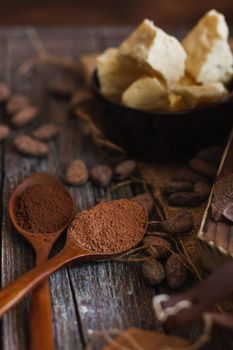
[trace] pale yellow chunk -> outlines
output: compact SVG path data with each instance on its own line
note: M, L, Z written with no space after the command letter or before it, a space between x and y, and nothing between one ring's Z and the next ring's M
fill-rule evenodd
M186 54L182 46L176 38L169 35L159 28L154 25L152 21L145 19L131 35L120 45L119 50L120 54L128 57L132 57L135 61L151 74L157 75L161 77L169 84L170 82L177 81L184 75Z
M123 58L121 58L116 48L109 48L101 55L97 59L97 68L98 76L100 84L100 88L103 95L110 99L114 101L120 102L122 94L132 82L139 78L143 74L139 68L130 60Z
M169 99L167 90L157 78L147 77L142 77L129 86L127 90L123 93L122 102L126 106L142 110L167 110L169 107Z
M215 102L219 102L225 100L229 94L222 83L212 83L214 84L199 85L187 86L183 86L179 85L173 86L173 92L178 95L181 96L183 101L186 108L194 108L198 106L202 106L210 104Z
M186 107L184 103L183 98L179 95L173 93L169 93L169 100L170 104L169 109L170 112L180 111L186 109Z
M207 83L220 82L227 83L231 80L233 72L232 67L233 62L231 50L228 41L229 30L223 15L214 10L211 10L203 17L200 20L190 33L183 39L182 43L188 55L186 62L186 71L199 83Z

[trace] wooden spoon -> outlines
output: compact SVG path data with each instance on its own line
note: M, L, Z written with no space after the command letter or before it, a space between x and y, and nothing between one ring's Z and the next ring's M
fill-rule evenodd
M16 230L28 240L33 247L36 254L36 266L38 266L47 260L50 252L54 244L69 224L74 214L73 201L68 192L58 178L55 177L46 173L36 173L21 183L11 195L9 203L9 211L11 220ZM25 230L18 224L14 209L17 198L28 188L37 185L56 186L61 190L65 192L69 195L71 203L71 208L70 216L65 225L55 232L45 233L32 233ZM50 296L49 283L47 279L33 292L32 296L30 314L30 349L37 350L50 350L54 349L53 339L52 318L52 313ZM38 328L40 331L38 334Z
M100 253L97 251L91 251L82 247L79 242L78 232L74 232L71 224L68 230L67 239L66 243L62 251L49 260L39 265L35 268L17 279L14 283L0 291L0 317L7 311L17 304L27 293L36 287L51 274L66 264L76 259L83 260L94 260L108 258L114 255L122 253L137 246L143 238L147 228L148 222L148 215L146 210L142 205L138 203L141 208L141 212L143 219L139 227L138 223L138 236L130 246L127 246L127 249L120 249L118 245L117 232L115 230L115 236L116 250L109 252L104 252ZM89 210L85 210L75 218L77 227L84 222L80 218L82 213L82 218ZM129 229L125 234L132 238L132 234ZM115 215L111 222L120 219ZM137 220L138 210L135 214L135 221ZM109 204L113 202L105 202L106 208ZM94 242L94 234L91 241ZM96 225L96 222L92 223Z

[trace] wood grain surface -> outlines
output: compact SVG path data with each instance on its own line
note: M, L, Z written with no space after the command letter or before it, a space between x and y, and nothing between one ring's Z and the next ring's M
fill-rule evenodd
M47 171L58 176L63 179L65 170L70 161L76 158L81 158L87 163L88 167L108 161L104 154L94 145L89 137L84 136L81 126L77 120L68 115L68 104L63 101L59 101L51 97L47 91L48 83L57 78L70 81L78 87L81 83L74 74L54 67L42 65L36 66L23 76L17 74L18 67L25 59L35 54L34 50L23 28L1 29L0 34L0 79L9 83L13 91L26 93L41 107L40 118L27 130L29 131L46 120L55 121L62 124L62 134L53 141L49 142L49 159L39 160L22 157L14 152L11 139L0 145L1 214L1 287L6 286L24 272L29 270L34 264L33 251L26 241L13 229L9 220L7 208L9 197L14 188L26 177L37 171ZM154 320L151 304L152 296L160 292L159 289L146 286L140 272L140 265L136 265L113 262L101 262L97 263L74 263L51 276L50 283L53 311L53 323L55 344L57 350L83 350L91 337L91 332L112 327L124 329L130 326L161 330L161 326ZM100 51L107 46L116 44L128 33L128 29L96 28L75 30L68 29L38 30L39 35L47 49L52 53L62 57L78 59L81 53ZM28 297L14 309L4 316L1 325L1 344L3 350L20 350L28 349L28 316L30 297ZM89 183L80 187L68 187L75 201L77 211L89 208L106 196L105 190ZM114 193L114 198L130 197L144 191L139 185L123 187ZM225 345L219 334L219 339L205 349L218 350L220 344ZM64 245L64 238L59 241L54 250L53 255ZM195 328L188 333L191 339L199 334L199 329ZM1 119L6 121L3 111L1 111ZM163 285L161 291L170 292ZM99 343L95 349L101 348Z

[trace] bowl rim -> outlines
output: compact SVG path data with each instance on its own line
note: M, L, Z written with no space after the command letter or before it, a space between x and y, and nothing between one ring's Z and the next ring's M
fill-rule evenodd
M116 107L119 108L126 109L124 110L137 113L141 113L149 115L157 115L172 116L170 117L177 116L182 116L193 113L206 112L216 108L227 106L229 105L231 100L233 100L233 86L229 85L230 86L231 86L229 95L227 100L222 101L209 104L209 105L197 107L198 108L183 109L179 111L153 111L143 110L123 105L107 98L106 96L101 93L100 86L97 69L96 68L92 76L92 88L97 95L98 95L106 101Z

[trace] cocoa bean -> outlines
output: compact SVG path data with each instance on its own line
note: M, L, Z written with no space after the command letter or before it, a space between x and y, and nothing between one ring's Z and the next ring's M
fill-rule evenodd
M187 275L187 270L182 261L181 255L177 254L172 254L168 259L165 266L166 279L168 284L170 288L175 289L180 288L184 285Z
M43 141L47 141L57 136L60 130L60 129L58 126L58 125L51 123L47 123L37 128L37 129L32 132L33 137L37 138L39 140Z
M171 206L180 207L194 207L198 206L204 201L201 195L197 193L191 192L180 192L172 194L168 197L168 202Z
M11 131L9 127L7 125L1 124L0 125L0 142L4 140L9 136Z
M67 170L66 175L66 180L68 184L73 185L81 185L86 183L88 179L89 175L88 170L85 164L82 160L78 159L77 159L73 161L72 161Z
M14 143L15 149L20 153L27 156L36 157L46 157L48 154L49 150L47 144L44 143L40 141L36 140L31 137L27 135L20 135L15 138Z
M145 247L145 251L146 251L150 254L151 254L156 258L161 258L170 254L171 247L171 243L167 240L161 237L155 236L147 236L143 239L142 243Z
M73 84L69 82L61 81L54 81L49 83L49 92L56 97L61 98L67 99L71 97L73 93L74 89Z
M2 103L7 101L11 93L10 90L9 86L5 83L0 83L0 102Z
M191 231L193 227L193 221L192 214L185 209L183 209L173 215L169 216L167 220L163 222L163 228L166 232L177 235L185 233Z
M103 186L107 186L111 180L112 176L112 171L110 167L106 165L98 165L94 167L91 170L90 174L92 181L98 185Z
M154 203L152 196L148 193L143 193L137 196L133 197L133 199L137 201L144 206L144 207L147 211L149 215L151 213L153 209Z
M115 172L116 176L119 180L123 180L127 178L132 175L136 167L136 162L132 160L126 160L118 164L115 168Z
M203 200L207 200L211 191L211 187L206 183L199 182L195 184L194 188L194 192L200 194L198 195L202 196Z
M171 181L171 182L167 184L167 185L163 187L162 191L165 196L169 195L173 193L180 192L192 192L194 187L192 183L185 181Z
M34 106L29 106L21 110L12 117L11 121L12 125L19 128L20 127L22 127L26 125L37 117L38 113L38 108Z
M218 146L213 146L215 147L210 147L202 150L197 153L195 158L198 158L206 162L207 163L217 166L219 165L223 152L223 148L222 148Z
M207 163L198 158L195 158L191 159L189 164L192 169L198 173L202 174L203 175L212 180L215 178L217 171L217 167L213 165Z
M160 262L154 259L150 259L152 260L147 261L142 264L142 274L144 279L147 284L152 285L157 285L161 283L164 279L165 277L165 273L164 268Z
M172 181L185 181L195 184L193 183L200 182L207 182L207 179L204 177L200 175L189 169L182 169L175 173L173 177L172 176Z
M16 113L25 108L30 104L30 100L28 96L23 95L19 94L15 94L11 96L6 105L6 112L11 115Z

